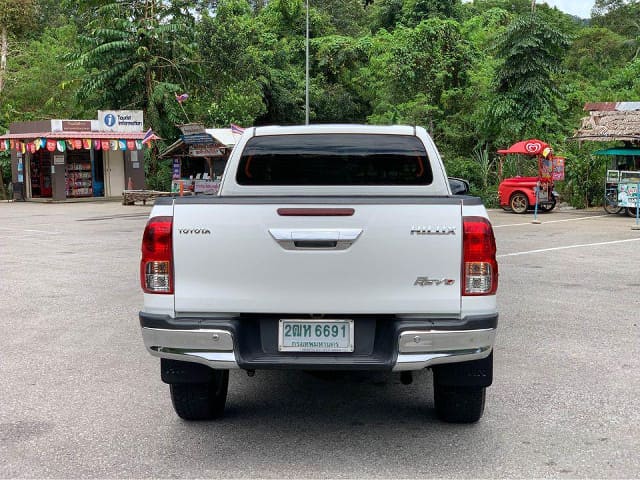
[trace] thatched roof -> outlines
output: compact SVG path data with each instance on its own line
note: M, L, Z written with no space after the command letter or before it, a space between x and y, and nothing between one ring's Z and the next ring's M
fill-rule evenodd
M625 141L640 142L640 102L604 102L602 103L589 103L585 104L584 110L589 111L590 115L582 119L582 124L580 128L573 137L573 139L580 140L605 141L620 140Z

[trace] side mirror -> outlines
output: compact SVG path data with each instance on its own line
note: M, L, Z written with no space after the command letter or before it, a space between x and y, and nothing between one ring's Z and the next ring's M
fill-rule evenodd
M465 195L469 194L470 190L470 185L468 181L458 178L453 177L449 177L448 179L451 191L453 195Z

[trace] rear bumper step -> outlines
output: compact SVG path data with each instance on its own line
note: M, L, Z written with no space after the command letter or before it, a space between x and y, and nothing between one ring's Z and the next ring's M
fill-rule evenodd
M483 359L491 353L495 337L498 315L468 317L462 320L441 319L409 320L388 316L355 316L355 347L352 353L307 353L279 352L277 346L277 320L283 316L265 315L251 315L225 319L172 318L140 312L140 320L145 346L152 355L162 358L200 363L216 369L298 369L321 370L379 370L392 371L418 370L435 365Z

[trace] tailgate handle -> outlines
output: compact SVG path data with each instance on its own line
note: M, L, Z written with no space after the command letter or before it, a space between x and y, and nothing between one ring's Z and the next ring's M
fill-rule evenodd
M270 234L285 250L344 250L350 247L359 237L363 229L334 229L330 230L314 229L269 229Z

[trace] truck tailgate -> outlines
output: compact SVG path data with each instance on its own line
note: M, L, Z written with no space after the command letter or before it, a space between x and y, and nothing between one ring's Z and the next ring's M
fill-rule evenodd
M421 314L453 316L460 314L460 291L462 236L461 202L446 197L440 202L374 203L339 205L313 204L204 202L184 204L176 203L174 207L173 242L175 273L175 309L177 313L283 313L306 314ZM335 216L339 209L353 209L353 215ZM306 216L310 209L320 209L315 216Z

